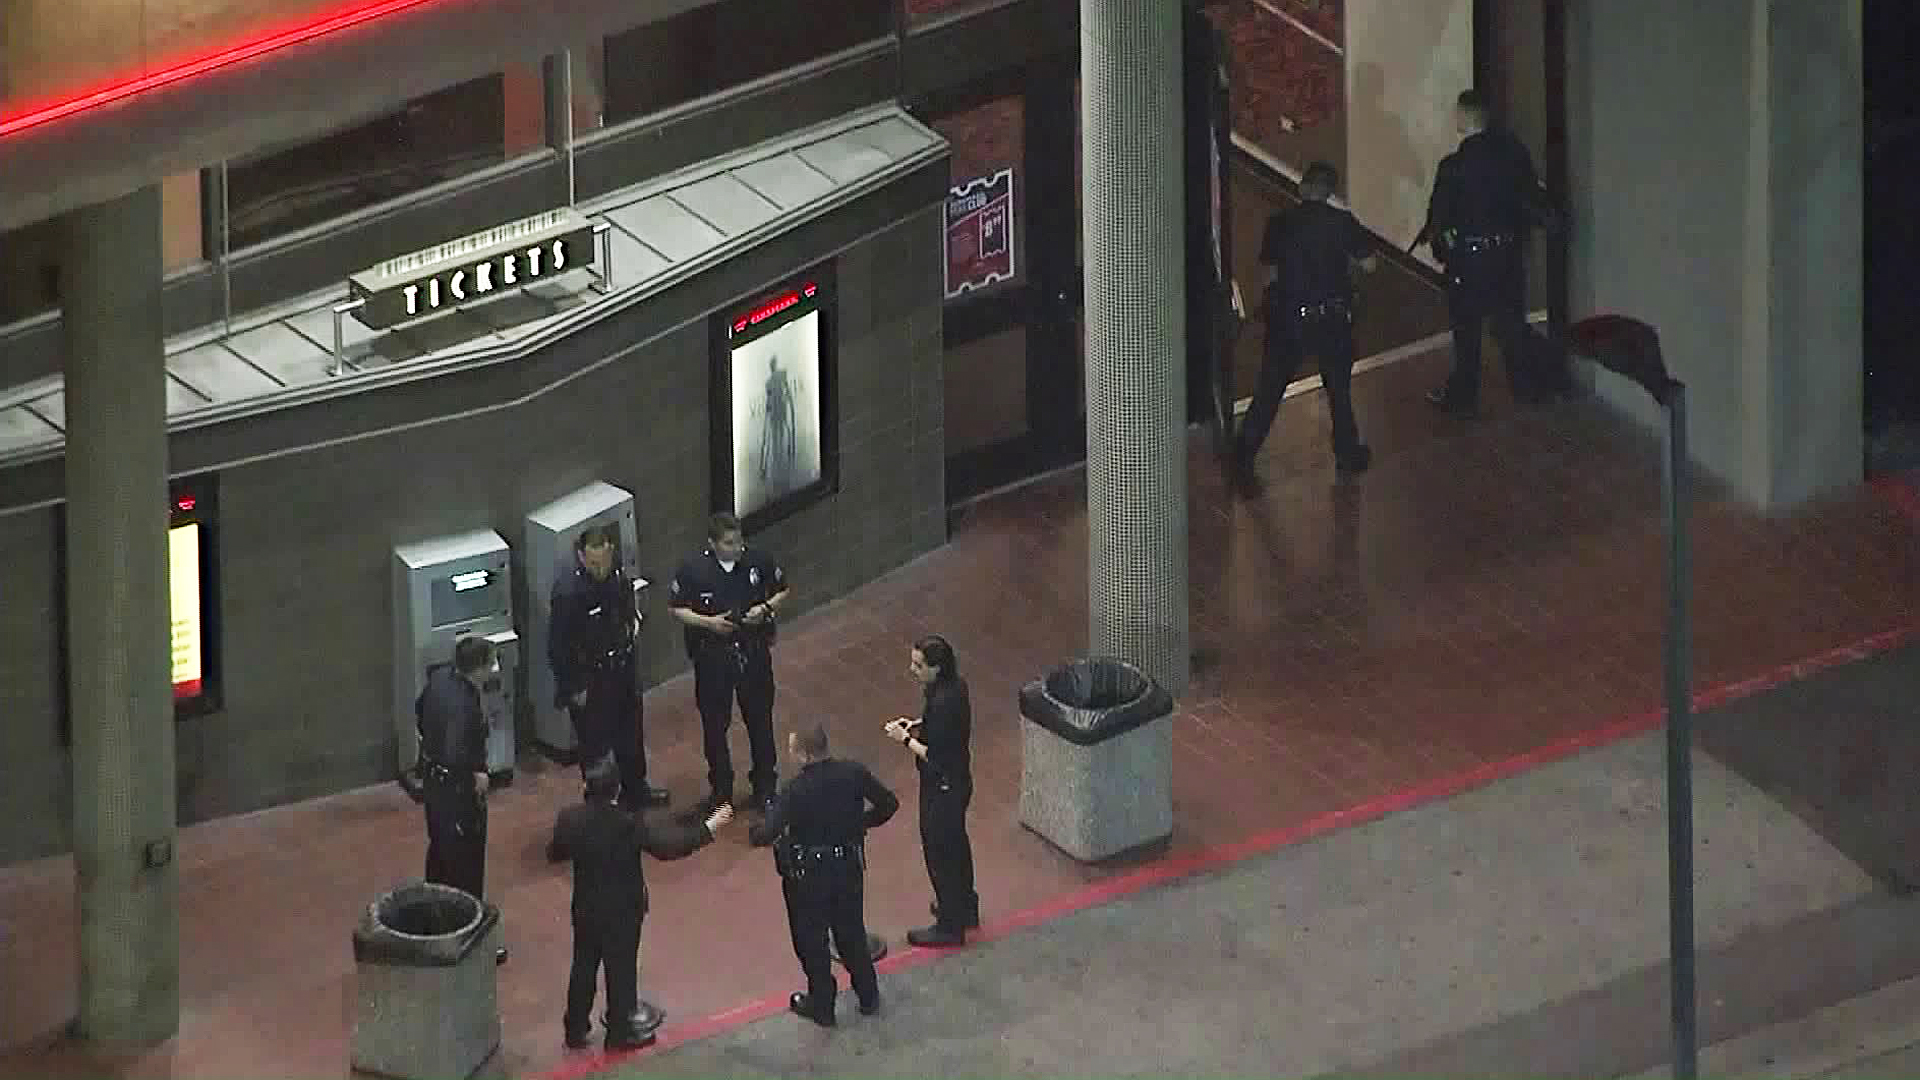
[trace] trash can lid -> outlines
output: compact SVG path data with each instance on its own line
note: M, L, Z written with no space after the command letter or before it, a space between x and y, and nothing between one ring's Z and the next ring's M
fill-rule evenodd
M1020 696L1022 716L1079 745L1089 745L1110 739L1172 713L1173 698L1140 667L1117 657L1094 656L1077 659L1060 665L1022 689Z

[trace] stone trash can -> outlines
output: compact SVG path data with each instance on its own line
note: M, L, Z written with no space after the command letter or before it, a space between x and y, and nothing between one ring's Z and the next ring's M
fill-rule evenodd
M1168 839L1172 830L1171 765L1172 697L1140 668L1118 658L1092 657L1061 665L1020 691L1023 759L1020 822L1079 861L1096 862Z
M370 903L353 934L357 989L357 1013L352 1036L352 1067L358 1071L407 1080L464 1080L474 1074L501 1046L502 1030L498 1005L496 951L500 934L500 910L450 886L415 882L398 887Z

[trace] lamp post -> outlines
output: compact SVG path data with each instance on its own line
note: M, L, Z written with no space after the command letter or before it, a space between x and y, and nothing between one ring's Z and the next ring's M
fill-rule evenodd
M1623 316L1605 315L1584 319L1570 327L1571 348L1642 387L1661 407L1666 420L1663 471L1663 497L1668 559L1665 679L1671 1001L1670 1006L1674 1080L1695 1080L1698 1064L1697 997L1695 974L1691 691L1690 686L1690 575L1687 515L1686 387L1667 373L1657 333L1649 324Z

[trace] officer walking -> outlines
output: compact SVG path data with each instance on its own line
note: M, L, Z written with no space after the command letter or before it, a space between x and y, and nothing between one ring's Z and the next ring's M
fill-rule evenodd
M980 925L972 855L965 817L971 799L970 740L971 717L968 684L960 677L953 647L940 635L928 635L915 642L909 654L909 672L924 689L924 705L920 719L900 718L887 725L886 733L915 755L920 787L919 817L924 859L934 894L932 927L908 931L908 943L920 947L949 947L964 944L966 932Z
M1428 393L1428 402L1446 413L1467 414L1477 407L1483 327L1488 321L1501 350L1513 395L1522 402L1536 402L1571 391L1571 379L1563 358L1546 356L1546 349L1534 349L1525 314L1525 242L1534 224L1553 213L1527 148L1509 130L1491 123L1487 103L1477 91L1467 90L1457 98L1456 123L1463 138L1458 148L1439 163L1425 223L1408 250L1427 244L1447 272L1454 362L1447 384Z
M481 682L501 676L495 645L481 637L464 636L456 642L451 665L437 665L428 672L427 682L416 702L421 790L428 836L425 881L463 890L477 899L484 896L487 829L486 792L489 786L486 747L488 733L479 690ZM504 964L508 950L498 949L495 960Z
M1329 201L1338 184L1338 172L1326 161L1314 161L1304 173L1299 188L1302 202L1296 207L1274 213L1265 228L1260 257L1275 273L1266 293L1266 347L1256 392L1235 440L1231 461L1235 489L1245 496L1257 492L1259 484L1253 463L1269 432L1286 389L1307 353L1317 356L1330 413L1335 467L1348 474L1364 471L1371 463L1371 450L1361 440L1352 408L1350 391L1354 352L1352 329L1354 292L1351 264L1371 272L1378 266L1371 236L1350 211L1334 207Z
M572 902L573 952L563 1024L565 1046L581 1050L590 1044L590 1016L600 971L604 966L608 1006L603 1021L607 1051L634 1050L652 1043L665 1014L641 1003L637 991L638 948L649 901L640 855L643 851L663 860L682 859L712 841L717 831L732 819L732 808L722 806L698 824L658 826L614 805L623 781L613 761L599 758L585 769L586 802L560 811L546 852L549 862L573 862Z
M617 534L613 526L597 525L584 529L576 541L576 565L572 573L561 576L552 587L548 654L556 685L556 705L569 710L581 772L610 753L618 765L621 788L618 801L631 809L664 805L670 799L667 791L649 785L644 738L644 705L636 687L636 639L639 621L630 580L616 558Z
M826 728L817 724L789 735L789 753L801 764L795 777L782 789L765 819L750 829L749 841L757 846L774 843L776 866L780 872L794 950L806 978L807 990L790 995L789 1004L793 1012L823 1027L834 1027L836 987L828 938L846 966L862 1015L872 1015L880 1008L880 994L864 921L865 831L885 823L898 811L898 799L862 763L830 757Z
M685 627L685 645L694 668L696 703L701 715L710 791L704 810L733 803L734 770L727 740L736 697L750 745L751 808L764 812L775 796L778 774L772 719L775 689L771 657L779 610L789 593L789 584L780 565L761 552L747 548L738 518L721 512L710 519L707 548L681 565L670 586L669 610Z

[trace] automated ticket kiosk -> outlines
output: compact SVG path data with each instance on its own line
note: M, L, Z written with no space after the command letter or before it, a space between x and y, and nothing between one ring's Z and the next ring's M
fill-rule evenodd
M539 747L558 761L571 762L575 741L568 711L555 704L555 678L547 659L551 598L555 583L576 568L575 544L582 531L594 525L612 526L618 535L615 565L621 569L634 590L636 612L644 613L643 595L648 583L638 574L638 540L633 497L628 491L597 481L532 511L525 519L523 549L528 586L525 611L529 611L527 661L523 669L523 708L532 715L535 738Z
M451 663L456 642L467 635L480 635L497 646L501 675L481 687L482 706L488 722L488 770L497 779L510 779L515 763L515 724L520 645L512 619L512 578L508 544L495 532L486 530L443 537L393 548L394 677L393 711L401 776L409 776L418 760L419 743L415 705L432 667Z

